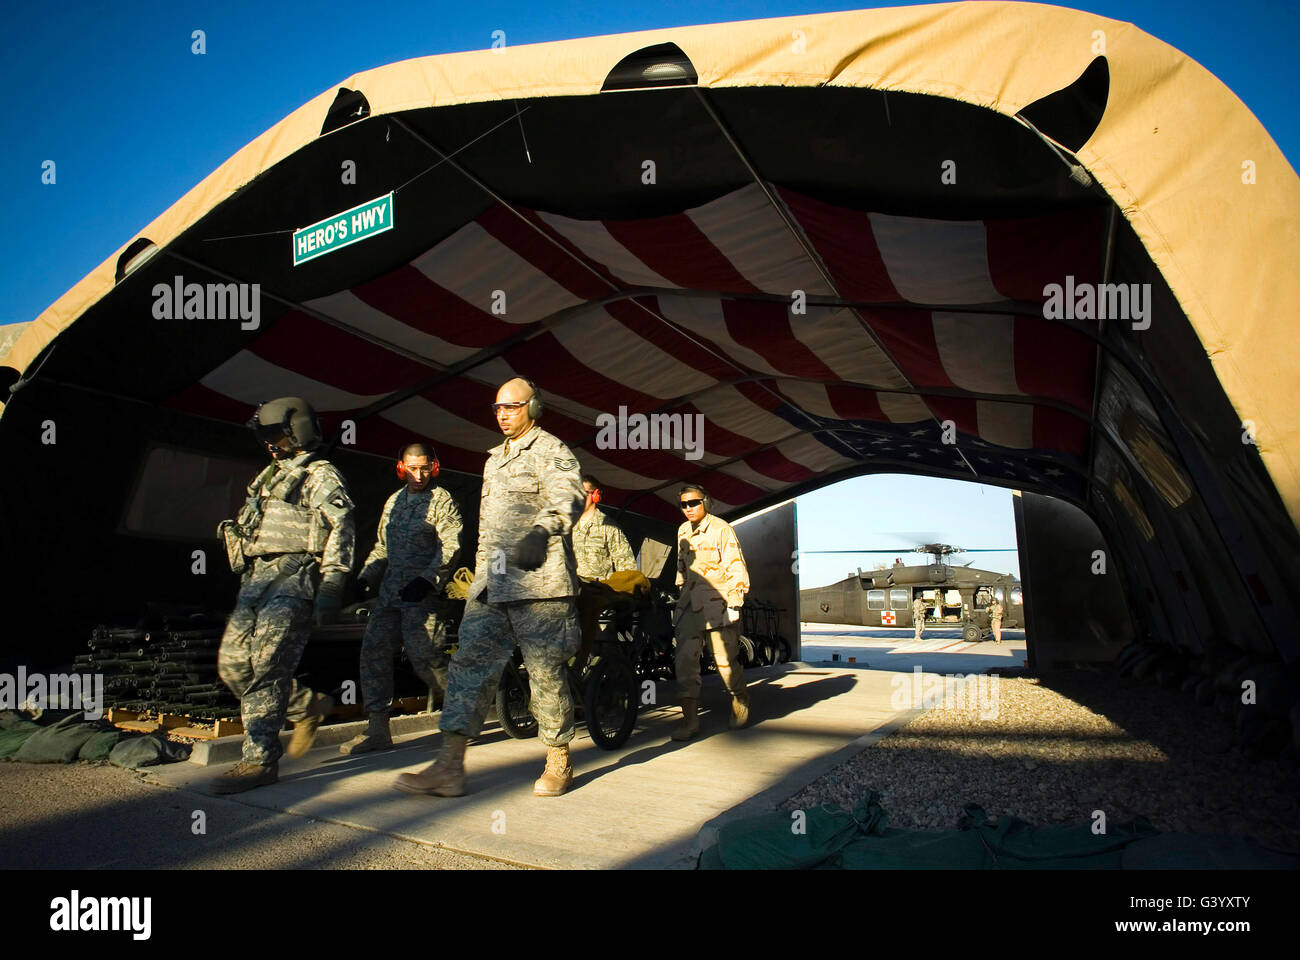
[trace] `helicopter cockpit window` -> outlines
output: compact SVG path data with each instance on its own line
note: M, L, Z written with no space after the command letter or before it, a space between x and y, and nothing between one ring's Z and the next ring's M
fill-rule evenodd
M867 591L867 603L868 609L881 610L885 608L885 595L886 591L881 589L873 589Z
M894 588L890 590L890 605L892 609L898 610L907 609L911 605L910 590Z
M985 609L991 605L992 599L992 594L987 590L982 589L976 592L974 598L975 608L978 610Z
M1010 595L1011 603L1018 604L1023 604L1023 596L1021 588L1016 587L1010 589Z

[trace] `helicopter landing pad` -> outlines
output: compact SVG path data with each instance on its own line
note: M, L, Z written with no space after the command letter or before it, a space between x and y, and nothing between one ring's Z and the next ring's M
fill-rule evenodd
M893 671L909 670L918 665L925 671L944 673L981 673L996 667L1022 667L1027 655L1024 629L1006 629L1002 631L1002 644L995 643L991 637L986 641L965 642L956 626L926 628L920 641L914 640L912 627L869 627L841 624L803 623L801 627L801 661L807 663L837 662L841 665Z

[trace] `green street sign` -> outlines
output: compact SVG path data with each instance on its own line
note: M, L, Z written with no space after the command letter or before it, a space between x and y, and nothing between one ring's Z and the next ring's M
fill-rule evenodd
M293 261L295 266L393 228L393 192L386 195L364 203L306 227L293 231Z

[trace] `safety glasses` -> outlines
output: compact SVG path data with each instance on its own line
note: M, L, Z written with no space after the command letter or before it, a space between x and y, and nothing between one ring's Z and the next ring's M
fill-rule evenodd
M688 500L681 500L680 505L683 510L698 507L702 505L704 501L703 499L692 499Z
M491 405L494 414L502 410L509 412L514 412L523 409L528 405L528 401L520 401L516 402L496 402Z

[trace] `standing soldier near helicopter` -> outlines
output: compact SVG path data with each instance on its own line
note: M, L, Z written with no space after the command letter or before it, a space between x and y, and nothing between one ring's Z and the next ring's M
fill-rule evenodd
M1001 644L1001 631L1004 612L1004 607L1000 596L995 594L990 609L990 624L995 637L995 643Z
M296 684L293 678L314 625L333 623L341 609L343 589L354 559L355 535L352 503L339 470L314 452L323 438L314 409L302 398L285 397L262 404L248 423L273 458L247 488L247 499L236 520L219 525L233 572L243 573L236 605L227 623L218 652L218 674L240 701L244 735L241 761L211 784L214 793L236 793L278 781L279 733L287 718L296 724L288 753L293 758L306 753L324 716L333 708L333 699Z

